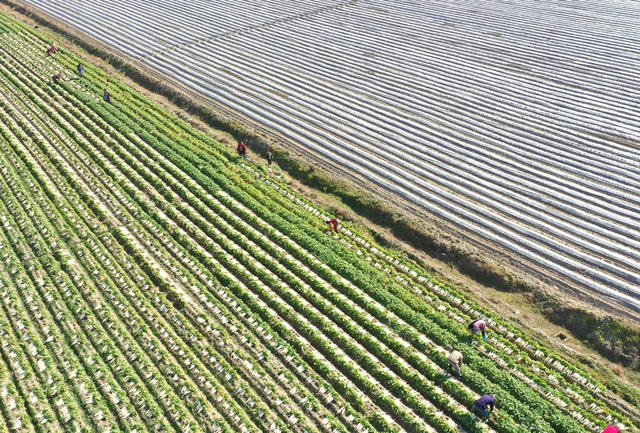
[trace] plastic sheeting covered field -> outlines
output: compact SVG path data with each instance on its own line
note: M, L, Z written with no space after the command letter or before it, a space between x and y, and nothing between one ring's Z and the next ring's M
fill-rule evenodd
M320 157L336 163L424 208L428 212L574 282L635 309L640 310L640 107L640 3L629 1L348 1L153 2L28 0L32 4L181 82L204 95L278 132Z

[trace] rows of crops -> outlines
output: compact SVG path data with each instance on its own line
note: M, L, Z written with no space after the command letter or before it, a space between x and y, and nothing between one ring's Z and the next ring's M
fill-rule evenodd
M515 254L572 284L640 310L640 212L640 141L638 61L640 7L634 1L523 1L485 0L431 1L388 0L307 2L273 1L256 6L256 2L133 2L93 0L27 1L212 99L284 135L319 158L332 162L397 194L426 211Z
M470 318L487 314L429 278L423 271L378 249L346 228L336 238L325 233L322 213L262 174L261 169L241 163L229 150L105 73L87 64L84 79L73 76L79 59L68 53L45 56L46 42L37 33L2 15L0 23L0 355L0 431L51 432L385 432L391 429L413 432L488 432L594 432L611 422L631 428L634 422L610 407L610 393L582 371L494 318L487 342L470 340L464 325ZM467 409L483 393L495 393L499 407L486 424L476 420ZM459 379L445 375L448 350L454 346L464 354L465 362ZM103 103L100 98L103 88L111 89L113 104ZM55 84L50 77L61 70L64 80Z

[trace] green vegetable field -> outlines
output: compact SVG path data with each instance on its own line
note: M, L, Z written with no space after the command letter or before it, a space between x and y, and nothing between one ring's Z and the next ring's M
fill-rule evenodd
M233 151L85 61L85 77L75 76L79 59L66 50L49 57L45 52L51 41L13 19L0 14L0 432L391 432L599 432L610 422L634 430L633 422L608 405L610 392L584 372L428 276L422 269L385 251L343 226L336 237L327 233L326 214L269 177L263 167L243 162ZM468 412L474 401L483 394L495 394L498 408L485 423ZM475 317L488 318L488 341L470 337L465 325ZM454 347L465 355L460 378L446 374L448 352ZM111 104L101 100L104 88L111 92ZM60 83L51 79L61 71Z

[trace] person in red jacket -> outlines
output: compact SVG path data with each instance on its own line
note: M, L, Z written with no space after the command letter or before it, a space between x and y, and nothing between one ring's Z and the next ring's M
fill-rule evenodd
M619 429L614 425L609 425L601 432L604 433L619 433Z
M237 151L240 156L242 156L243 159L246 160L246 156L247 148L245 143L241 141L238 145L237 147Z
M474 334L480 331L485 342L486 340L486 323L481 319L474 319L469 323L468 328L471 333Z
M330 224L330 228L333 232L337 232L338 230L338 224L339 222L337 218L333 218L331 219L326 221L326 223Z

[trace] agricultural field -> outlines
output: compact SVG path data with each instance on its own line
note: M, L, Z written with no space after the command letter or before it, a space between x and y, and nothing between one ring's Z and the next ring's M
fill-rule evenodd
M323 211L281 185L260 166L243 162L228 148L86 61L82 79L74 74L80 59L64 49L51 57L44 54L49 42L33 29L0 14L0 409L0 432L286 432L299 433L406 432L563 433L598 432L611 422L631 432L640 425L615 395L587 373L432 278L414 264L376 246L344 225L338 235L328 235ZM473 401L485 392L496 395L499 409L485 423L468 413ZM465 323L477 316L486 317L490 327L487 342L469 337ZM447 355L452 346L461 351L466 359L459 378L446 375ZM113 94L111 104L100 100L105 87ZM60 83L50 78L61 71Z
M595 300L640 311L640 132L639 99L640 2L625 0L513 1L501 0L430 0L304 1L278 0L224 1L26 0L30 4L118 51L128 58L278 134L319 161L375 186L391 201L401 198L401 203L468 235L475 243L505 254L567 291L585 292Z

